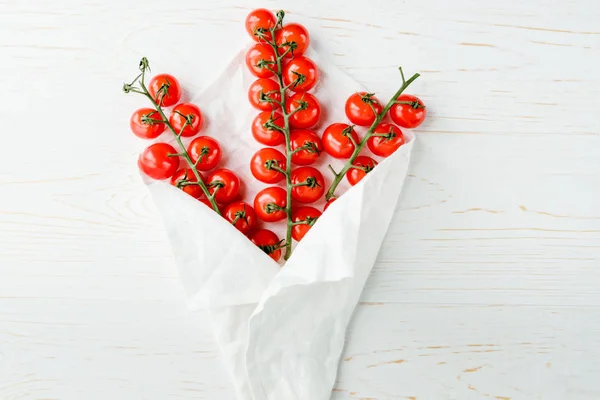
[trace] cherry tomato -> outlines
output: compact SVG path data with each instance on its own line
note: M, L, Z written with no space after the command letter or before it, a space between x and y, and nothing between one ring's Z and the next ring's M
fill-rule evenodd
M323 212L325 212L332 203L338 199L336 198L332 198L328 201L327 202L324 207Z
M279 151L272 148L263 148L255 153L252 158L250 164L250 168L253 175L259 181L266 183L276 183L285 178L285 175L276 169L285 170L286 168L286 157Z
M169 178L176 172L179 166L179 156L176 156L177 152L174 147L166 143L155 143L146 148L140 155L138 159L138 166L140 170L153 179L160 180Z
M292 190L292 197L296 200L303 203L311 203L320 199L324 192L324 179L321 173L316 168L304 166L306 167L300 167L292 171L291 178L292 185L297 185L301 184L301 186L295 186Z
M287 203L287 193L283 188L274 186L276 187L269 187L262 190L257 194L254 200L254 206L257 216L262 220L266 222L275 222L286 218L287 215L285 211Z
M252 74L259 78L267 78L273 76L273 72L270 70L275 70L277 69L275 52L269 44L263 43L257 43L249 49L246 55L246 64Z
M309 165L314 163L318 158L323 149L322 143L319 137L313 132L309 130L292 130L290 137L291 150L296 152L292 154L292 162L297 165ZM301 148L305 148L302 150L297 150Z
M166 107L172 106L179 102L182 92L179 82L175 77L169 74L159 74L152 78L148 84L147 88L151 96L157 104Z
M402 94L396 100L403 103L401 104L395 104L389 109L389 114L394 123L402 127L411 129L417 127L422 123L426 116L426 108L422 101L416 96L408 94Z
M367 173L371 172L377 164L375 160L370 157L366 156L357 156L352 164L358 168L351 167L346 173L346 177L350 185L354 186L359 182L365 177Z
M351 95L347 100L345 106L345 112L348 119L354 124L360 126L368 126L372 125L376 118L377 114L382 112L383 108L378 99L374 97L373 93L359 92Z
M309 58L302 56L298 56L287 62L283 68L283 73L282 75L284 84L286 87L293 83L295 83L289 89L296 92L301 92L310 90L316 85L319 75L318 69L315 63Z
M277 112L270 112L264 111L257 115L253 121L251 128L254 138L260 143L269 146L277 146L284 143L285 137L282 132L275 129L270 129L269 124L275 125L283 129L284 122L281 114Z
M357 134L354 130L352 126L342 123L334 123L326 128L322 135L323 149L330 155L339 159L349 159L355 150L355 146L351 138L352 137L355 143L359 143L359 139Z
M271 40L271 34L269 30L274 27L277 21L276 16L269 10L262 8L256 9L250 12L246 18L245 27L249 35L256 41L267 40ZM263 37L259 36L262 31Z
M406 142L401 130L396 125L384 123L377 126L377 128L373 131L374 135L369 138L367 142L369 148L372 153L378 156L387 157L390 155Z
M291 23L284 26L276 32L276 42L279 47L279 55L283 54L292 45L293 51L289 51L286 55L286 57L291 57L293 52L293 56L301 56L307 49L310 43L310 38L307 30L303 25L296 23ZM287 43L290 45L283 45Z
M269 98L278 102L281 101L280 89L278 83L273 80L266 78L260 78L251 84L248 91L248 99L252 106L260 110L267 111L274 109L281 108L278 104L270 102L264 98Z
M201 171L207 171L216 167L221 158L221 149L219 143L214 139L208 136L199 136L189 143L187 150L193 163L196 163L196 168Z
M197 199L205 195L200 186L196 184L198 181L192 169L188 168L182 168L173 175L171 179L171 184L181 189L186 193L191 196ZM200 173L200 177L203 183L205 178Z
M189 103L181 103L174 107L169 120L176 133L181 133L181 136L186 137L191 137L197 134L200 130L203 124L203 117L201 111L196 105ZM189 118L190 123L186 124Z
M149 108L143 108L138 110L131 116L130 123L130 127L133 133L138 137L144 139L156 139L164 130L166 125L162 122L162 118L156 110Z
M317 99L311 93L296 93L289 97L286 103L286 109L288 114L293 112L297 109L301 108L302 110L294 113L289 118L289 123L292 128L305 129L311 128L319 122L321 113L321 108Z
M318 209L311 207L306 206L295 209L292 213L292 222L298 222L303 221L306 223L302 224L294 225L292 228L292 238L297 241L300 241L306 234L314 224L321 215L322 214Z
M223 217L230 222L242 233L246 235L250 233L255 228L257 223L255 211L251 206L243 202L239 201L228 205L224 211Z
M274 261L278 262L281 256L281 251L278 247L281 242L275 233L269 230L265 229L259 229L250 236L250 240L273 259Z
M217 169L210 174L206 182L208 188L211 195L216 191L215 198L216 202L223 204L227 204L235 200L239 193L241 184L239 178L230 170L222 168L224 169Z

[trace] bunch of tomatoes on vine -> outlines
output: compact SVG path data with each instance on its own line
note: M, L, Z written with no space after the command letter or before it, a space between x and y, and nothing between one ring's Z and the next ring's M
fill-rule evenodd
M320 126L322 111L318 98L311 92L317 85L320 76L317 64L305 55L310 46L310 37L306 27L297 23L283 23L284 11L273 13L266 9L255 9L246 17L245 28L256 43L247 51L245 59L248 71L257 78L248 89L248 101L258 112L247 132L262 146L248 161L252 177L268 186L256 193L251 202L242 201L240 189L243 183L235 172L221 165L222 148L215 138L201 134L204 118L200 108L192 103L180 102L182 90L178 80L170 74L158 74L146 83L146 75L150 70L147 58L141 60L137 77L122 87L125 92L141 94L149 100L151 107L137 110L130 119L130 127L135 135L144 139L157 139L167 130L177 147L163 141L151 144L139 155L138 166L145 175L156 180L170 180L171 184L208 206L230 223L276 261L284 254L286 260L291 256L293 241L300 241L337 197L336 189L344 177L353 187L377 166L377 158L388 157L407 141L401 128L416 128L425 120L426 108L418 97L402 93L419 75L418 73L406 80L401 67L402 86L385 106L373 93L359 92L350 94L344 106L347 121L336 122L324 127ZM338 172L329 164L326 172L332 179L326 179L321 171L313 166L322 157L330 157L347 161ZM279 238L267 225L286 221L285 237ZM310 205L324 197L327 201L322 211Z

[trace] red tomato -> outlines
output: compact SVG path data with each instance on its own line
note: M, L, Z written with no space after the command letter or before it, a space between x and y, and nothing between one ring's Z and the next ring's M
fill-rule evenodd
M183 137L191 137L197 134L200 130L203 124L203 117L201 111L196 105L189 103L181 103L174 107L169 120L174 130ZM188 120L191 122L185 125Z
M179 102L182 93L180 85L177 79L173 76L169 74L159 74L152 78L148 84L147 88L151 96L157 104L166 107L172 106Z
M208 188L211 195L216 191L215 198L216 202L223 204L227 204L235 200L239 193L241 184L239 178L230 170L222 168L224 169L217 169L210 174L206 182Z
M193 163L196 163L196 168L201 171L207 171L216 167L221 158L221 149L219 143L209 136L199 136L189 143L187 150Z
M224 211L223 217L230 222L242 233L246 235L250 233L256 226L257 222L254 210L250 205L240 201L230 204Z
M256 213L261 220L268 222L275 222L286 218L287 215L285 210L287 203L287 193L282 187L269 187L260 191L256 196L254 200L254 206Z
M278 51L281 56L291 46L293 50L287 53L285 57L291 57L293 52L293 56L301 56L307 49L310 43L310 38L307 30L303 25L296 23L291 23L284 26L276 32L276 42L279 47Z
M204 192L200 186L196 184L198 181L192 169L188 168L182 168L173 175L171 179L171 184L181 189L186 193L191 196L197 199L203 196ZM200 177L203 183L204 182L204 178L200 173Z
M318 210L312 207L300 207L296 209L292 212L292 222L298 222L302 221L306 223L295 225L292 228L292 238L297 241L300 241L306 234L314 224L321 215L322 213Z
M252 158L250 164L250 168L253 175L259 181L266 183L276 183L285 178L285 175L276 169L285 171L286 167L286 157L279 151L272 148L263 148L255 153Z
M283 116L277 112L270 112L264 111L257 115L253 121L251 129L254 137L259 143L269 146L277 146L284 143L285 137L282 132L275 129L271 129L268 125L274 125L280 127L282 130L284 125Z
M256 9L250 12L246 18L245 27L248 33L255 41L266 40L271 40L271 34L269 30L276 25L277 20L274 14L269 10L262 8Z
M401 130L396 125L384 123L377 126L377 127L373 132L375 133L366 141L371 152L377 156L386 157L390 155L406 142Z
M332 198L328 201L327 202L324 207L323 212L327 210L327 209L333 202L337 200L337 198Z
M274 75L271 70L277 70L275 50L268 44L264 43L257 43L249 49L246 55L246 63L251 73L259 78L267 78Z
M279 84L273 80L266 78L261 78L251 84L248 91L248 99L252 106L260 110L267 111L280 108L278 104L267 101L267 97L280 103L281 99Z
M290 137L291 150L296 152L292 154L292 162L297 165L309 165L314 163L318 158L323 148L320 138L313 132L309 130L292 130ZM298 150L302 148L305 149Z
M321 108L317 99L309 93L295 93L287 99L286 108L288 114L294 112L289 118L289 123L292 128L305 129L311 128L319 122L321 113ZM301 111L293 112L298 109Z
M130 127L133 133L138 137L144 139L153 139L158 137L165 130L165 125L162 121L162 118L156 110L149 108L143 108L138 110L131 116L130 123Z
M394 123L402 127L412 129L420 125L426 117L426 108L422 101L416 96L408 94L402 94L396 100L403 103L399 104L395 104L389 109L389 114Z
M292 185L301 185L293 187L292 192L292 197L296 200L303 203L311 203L320 199L324 192L324 179L321 173L316 168L304 166L306 167L300 167L292 171L291 178Z
M356 147L350 137L353 137L355 143L359 143L359 139L357 133L354 131L353 126L341 123L334 123L326 128L322 136L323 148L328 154L336 158L343 159L347 159L351 157Z
M372 125L376 118L376 116L382 112L383 108L378 99L374 97L373 93L359 92L351 95L347 100L345 106L345 112L348 119L354 124L361 126L368 126ZM375 114L373 111L374 108Z
M177 152L174 147L166 143L155 143L146 148L140 155L138 159L138 166L140 170L153 179L160 180L169 178L176 172L179 166L179 156L176 156Z
M302 56L298 56L287 62L283 68L283 73L282 75L284 84L287 88L291 83L290 90L297 92L301 92L310 90L316 85L319 75L318 69L315 63L309 58Z
M281 251L279 247L281 243L276 234L270 230L264 229L259 229L250 236L250 240L273 259L274 261L278 262L281 256Z
M354 160L353 165L357 167L351 167L346 173L346 177L350 185L354 186L359 182L365 177L367 173L371 172L377 164L375 160L370 157L366 156L359 156Z

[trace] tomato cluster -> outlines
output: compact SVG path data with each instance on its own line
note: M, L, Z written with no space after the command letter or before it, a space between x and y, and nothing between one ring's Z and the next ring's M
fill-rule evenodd
M249 204L240 198L241 181L233 171L219 166L222 156L221 146L213 137L199 135L204 123L203 113L195 104L180 103L182 88L176 78L167 74L157 75L144 86L144 58L141 64L141 90L126 84L123 90L139 92L152 99L154 108L141 108L131 116L130 126L136 136L146 139L158 139L166 129L171 131L179 148L165 142L154 143L144 150L138 160L139 168L147 175L156 180L169 179L172 184L215 210L277 262L285 250L286 260L291 253L291 240L300 241L332 203L336 201L335 190L343 177L353 187L376 167L381 158L388 157L407 141L401 128L414 129L426 118L426 108L419 98L402 92L419 74L406 81L402 73L403 86L385 106L373 93L355 92L346 99L344 109L347 119L321 127L322 106L313 92L319 88L320 69L307 55L311 39L307 29L299 23L283 23L283 12L274 13L266 9L255 9L246 17L245 28L255 42L246 53L245 60L248 70L256 79L248 86L247 97L250 105L258 111L248 130L259 145L249 161L250 172L256 180L265 184ZM342 160L344 167L338 173L331 167L334 176L326 194L326 179L315 166L328 164L324 157ZM280 223L285 220L287 224L287 236L282 240L271 230L265 228L266 224ZM322 211L314 207L325 195L326 201ZM172 107L168 119L164 109ZM184 146L182 138L190 143Z
M148 95L152 100L154 108L143 108L135 111L130 120L130 127L135 135L144 139L157 139L168 128L176 140L179 150L169 143L159 141L146 148L138 157L138 166L143 173L156 180L170 179L171 184L193 197L220 212L220 207L226 207L223 215L232 221L239 215L240 206L236 201L240 191L241 181L235 173L225 168L217 168L222 156L222 150L217 140L208 136L198 136L204 123L204 117L199 107L190 103L179 103L182 91L179 82L174 76L167 74L160 74L151 79L146 87L142 79L141 88L135 90ZM253 211L247 209L247 214L241 215L234 224L240 231L245 232L255 218ZM164 109L173 106L168 119ZM181 138L188 138L192 140L185 146ZM145 68L141 75L145 76Z

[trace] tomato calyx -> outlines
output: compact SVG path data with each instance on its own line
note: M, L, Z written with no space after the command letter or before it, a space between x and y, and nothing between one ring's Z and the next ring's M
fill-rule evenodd
M248 225L249 223L246 211L246 206L244 205L242 210L235 212L234 216L235 216L233 220L232 219L231 224L235 226L237 222L241 219L243 219Z
M276 213L274 212L282 211L286 211L286 207L282 207L274 203L267 203L264 209L267 214Z
M378 100L374 99L375 93L365 93L365 94L361 96L361 101L362 101L367 104L376 104Z
M265 160L264 167L268 170L273 170L283 174L283 175L287 175L287 172L279 167L279 165L280 161L276 159L270 159L266 161Z
M357 143L352 134L354 131L354 129L355 125L349 125L349 126L343 129L341 133L342 135L346 137L351 141L356 149Z
M310 104L306 101L302 99L298 100L296 100L296 102L299 106L290 113L289 116L290 116L298 112L308 109L309 105Z
M165 123L165 121L161 119L158 119L152 118L152 115L156 114L156 111L152 111L142 115L141 119L140 119L143 124L148 125L153 125L163 123Z
M422 108L426 108L426 106L419 101L417 100L413 101L395 101L395 104L408 105L410 105L411 108L416 109Z
M313 189L317 187L321 187L321 186L318 182L317 178L312 176L310 176L305 179L305 181L298 183L292 185L292 187L300 187L305 186L309 188Z
M397 135L394 131L392 126L390 128L388 133L375 133L371 136L375 137L379 137L383 140L385 141L393 139L398 136Z
M369 165L353 165L349 168L352 169L356 169L366 172L364 173L368 173L371 172L374 168L376 166L372 165L368 164Z
M271 91L265 92L261 90L259 94L259 102L265 102L271 104L275 103L275 104L280 105L282 104L278 101L270 97L270 95L276 94L279 92L275 91Z
M290 85L288 85L288 88L294 89L298 86L303 84L306 80L306 75L303 74L296 71L290 71L296 76L295 80L290 83ZM296 42L291 42L294 43Z
M184 130L187 125L192 126L195 117L193 114L189 114L185 115L179 111L175 111L175 114L177 114L184 118L185 120L185 122L179 134L180 135Z
M270 245L258 245L257 247L267 254L268 255L269 255L275 251L280 249L285 248L284 239L281 239L278 243Z
M303 145L297 148L292 151L292 155L305 150L311 153L315 154L320 155L321 151L318 147L316 143L312 141L305 141Z
M303 220L301 220L293 222L292 223L293 226L298 225L308 225L311 227L315 224L319 217L312 217L308 216Z
M268 130L273 130L278 131L283 133L284 131L285 130L275 123L275 121L281 117L274 118L274 112L272 112L271 115L270 119L266 121L263 125L264 128Z

